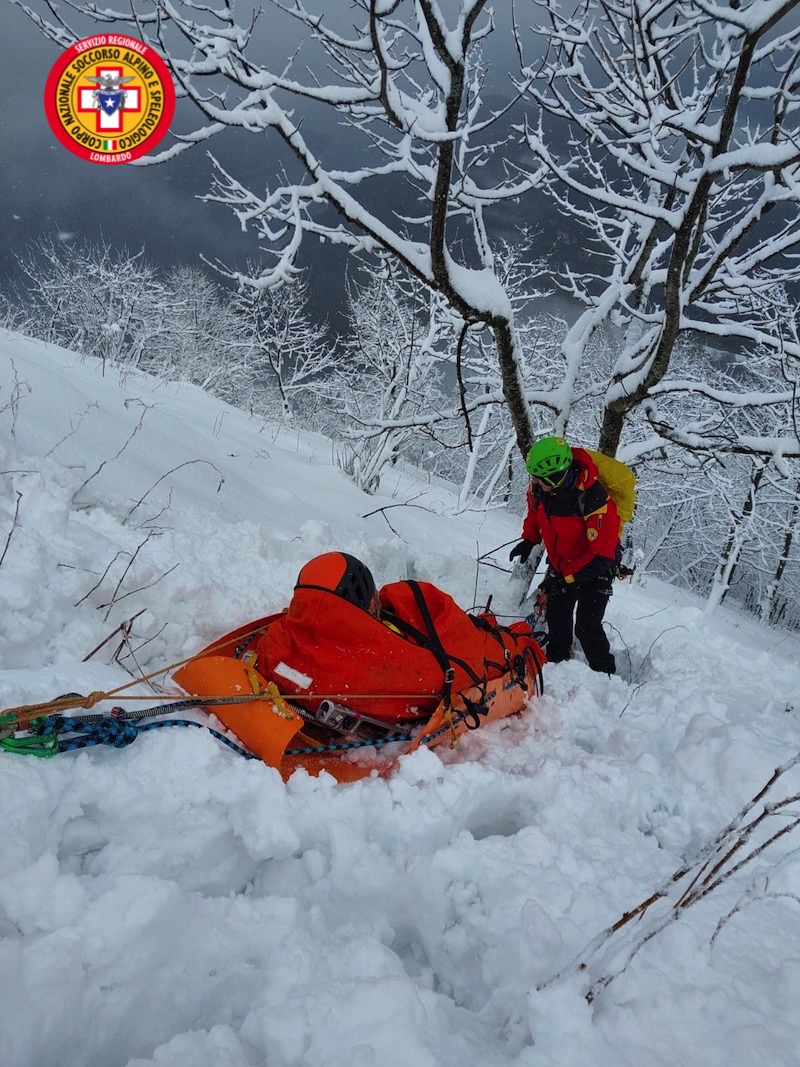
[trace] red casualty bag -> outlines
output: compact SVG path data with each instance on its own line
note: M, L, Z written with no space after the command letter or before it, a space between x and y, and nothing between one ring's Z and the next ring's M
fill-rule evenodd
M272 625L257 644L259 672L276 681L282 692L292 695L311 710L316 710L321 699L330 698L362 714L392 721L415 718L429 714L436 708L443 685L443 673L434 655L422 648L416 648L367 612L330 591L318 588L297 587L286 613ZM314 697L300 701L304 692L313 693Z
M322 699L333 699L362 714L394 722L431 715L445 691L447 671L452 668L452 680L447 689L452 695L513 669L524 669L526 656L538 670L545 658L525 622L508 629L499 627L491 614L472 619L445 593L427 582L400 582L388 584L379 592L384 622L327 589L311 586L297 586L287 612L273 623L257 644L258 671L276 681L281 690L314 711ZM314 694L305 700L302 693Z

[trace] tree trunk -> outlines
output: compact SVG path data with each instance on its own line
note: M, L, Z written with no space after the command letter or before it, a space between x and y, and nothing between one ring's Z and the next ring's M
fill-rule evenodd
M764 476L765 468L762 464L752 474L747 494L740 512L732 514L732 522L727 541L722 551L705 609L710 614L721 604L727 594L738 565L739 559L747 537L747 527L754 516L757 491Z
M501 376L504 398L507 405L518 447L524 458L533 443L533 434L528 406L525 400L522 381L516 357L516 343L512 326L507 319L495 318L490 323L494 333Z
M781 554L778 559L774 575L768 589L760 614L762 621L775 622L775 601L783 574L789 561L799 514L800 514L800 481L796 485L794 502L791 509L788 521Z

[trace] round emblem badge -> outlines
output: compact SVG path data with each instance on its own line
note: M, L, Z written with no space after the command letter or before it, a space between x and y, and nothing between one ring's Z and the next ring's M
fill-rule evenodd
M169 71L162 59L146 44L134 38L113 34L103 34L78 41L59 57L49 74L45 90L45 109L51 128L62 145L81 158L100 164L127 163L153 150L169 129L175 106L175 90Z

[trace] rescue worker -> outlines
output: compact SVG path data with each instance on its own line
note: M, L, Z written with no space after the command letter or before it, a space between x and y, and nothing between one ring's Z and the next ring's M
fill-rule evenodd
M615 674L616 664L602 623L621 553L619 516L614 502L598 479L597 466L584 449L570 447L564 438L549 436L535 442L526 457L526 468L531 478L527 496L527 512L522 531L522 540L511 550L509 558L526 562L535 544L544 543L549 564L543 585L546 592L546 617L549 633L546 652L549 663L572 658L573 630L593 671Z

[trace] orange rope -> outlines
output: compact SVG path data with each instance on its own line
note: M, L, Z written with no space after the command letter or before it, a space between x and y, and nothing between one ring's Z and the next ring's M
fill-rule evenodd
M227 635L202 651L165 667L133 679L109 691L94 691L86 696L78 695L61 697L40 703L9 708L0 714L6 725L36 717L43 714L80 708L89 709L99 702L112 699L119 694L134 686L158 676L169 673L204 655L208 655L230 643L231 637ZM242 642L255 634L263 627L256 627L239 635ZM154 700L153 694L143 696L129 695L126 700ZM185 699L180 696L172 694L164 694L164 699ZM15 719L6 719L10 715L15 715Z
M34 704L12 707L0 712L0 720L5 725L10 725L46 714L55 713L81 708L90 709L100 702L114 699L120 688L108 692L94 691L85 696L80 694L56 698L52 700ZM371 700L392 699L415 700L430 700L436 698L437 694L390 694L322 693L310 692L301 694L278 694L281 699L298 702L308 699L346 700L355 698ZM236 696L224 694L216 696L208 694L196 697L199 705L215 703L232 705L262 700L275 700L269 691ZM130 695L125 701L179 701L187 699L187 694Z

